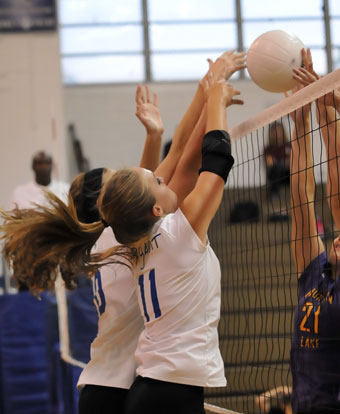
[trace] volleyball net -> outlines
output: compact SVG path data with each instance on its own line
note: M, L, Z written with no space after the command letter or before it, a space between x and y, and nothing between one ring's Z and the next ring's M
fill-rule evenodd
M336 229L331 215L326 187L327 175L327 154L317 116L321 105L326 105L322 99L315 103L317 99L331 92L340 87L340 70L337 70L269 108L233 129L231 133L235 163L228 181L221 206L210 228L209 235L212 246L220 260L222 272L222 299L221 318L219 326L220 347L225 364L225 370L228 383L226 388L206 389L206 401L243 413L268 413L270 407L278 409L289 401L291 389L290 354L294 312L297 304L297 272L291 252L291 226L293 213L291 208L289 179L284 171L287 166L282 162L274 177L269 177L265 156L272 155L267 146L282 143L281 130L282 125L288 140L288 152L293 138L294 124L289 114L311 103L311 138L313 158L313 168L316 185L314 205L318 231L327 248L336 236ZM330 131L329 123L339 123L339 116L334 106L335 119L323 126ZM333 196L339 198L339 188ZM335 139L329 135L329 140Z
M340 70L337 70L234 128L231 133L235 163L227 183L223 200L209 231L210 241L220 261L222 273L222 291L221 318L219 326L220 348L225 364L225 371L228 382L227 387L206 389L206 413L267 413L270 407L279 409L284 403L289 401L291 388L290 353L294 311L297 303L297 273L291 253L291 216L289 178L276 178L280 184L275 187L275 179L269 180L265 162L270 133L275 146L281 139L280 130L282 125L287 136L289 149L294 125L288 114L312 102L311 114L313 159L313 167L316 185L315 208L319 234L327 246L336 231L328 205L326 186L327 176L327 156L316 114L315 100L340 87ZM65 292L61 283L56 284L58 306L61 356L66 362L79 367L84 366L84 361L80 361L75 357L70 340ZM340 120L337 112L336 116L335 123Z

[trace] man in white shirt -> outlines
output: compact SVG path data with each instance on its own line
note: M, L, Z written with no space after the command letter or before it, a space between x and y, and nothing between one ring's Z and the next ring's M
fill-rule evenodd
M11 194L9 205L9 210L10 210L16 207L20 209L34 208L34 203L42 204L46 203L43 190L45 189L50 191L56 195L64 201L67 201L67 196L69 188L69 184L65 183L65 182L52 180L52 168L53 164L52 157L48 154L42 151L36 153L32 161L32 167L36 180L16 187Z
M46 199L44 193L45 189L50 191L66 202L68 196L69 186L66 182L52 180L52 173L53 161L51 156L43 151L40 151L35 154L32 160L32 168L34 172L35 180L16 187L11 194L8 209L9 210L16 208L23 209L34 208L36 203L42 205L46 204ZM27 291L27 287L24 285L19 283L19 291Z

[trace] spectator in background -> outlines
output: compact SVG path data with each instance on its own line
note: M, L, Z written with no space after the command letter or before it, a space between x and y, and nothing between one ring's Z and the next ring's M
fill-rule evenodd
M11 195L9 203L9 211L15 208L24 209L34 207L34 203L45 204L44 189L49 190L63 200L66 201L69 188L68 183L52 180L52 173L53 161L51 156L43 151L40 151L35 154L32 160L32 167L34 174L34 181L29 182L19 186L14 189Z
M170 149L172 143L172 139L168 140L164 145L163 148L162 159L165 159Z
M285 186L289 186L290 176L290 157L291 147L284 130L283 124L280 122L276 122L270 125L269 134L269 142L265 147L264 153L267 173L268 191L268 197L270 201L274 198L279 198L280 187Z
M32 169L34 173L34 181L15 187L11 195L9 203L8 210L11 210L15 208L22 209L34 208L35 203L42 205L46 204L46 198L44 194L45 189L53 193L66 202L70 185L61 181L52 180L52 175L53 161L51 156L43 151L39 151L33 156L32 163ZM28 290L26 286L19 281L18 286L19 292L26 291Z

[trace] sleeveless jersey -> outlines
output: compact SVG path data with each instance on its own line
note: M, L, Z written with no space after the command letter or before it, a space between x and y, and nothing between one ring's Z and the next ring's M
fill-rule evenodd
M136 351L137 373L141 376L170 382L207 387L225 386L224 365L220 354L217 329L220 315L220 283L221 273L218 259L209 244L204 245L196 234L180 209L168 215L156 224L148 241L137 249L138 261L135 271L136 287L140 309L144 317L145 328L140 337Z
M129 389L136 376L136 365L134 356L139 336L143 328L143 324L138 305L132 273L128 267L116 264L103 266L92 280L94 297L94 303L97 309L99 318L98 323L98 333L91 345L91 359L80 375L77 386L81 387L87 384ZM94 252L102 251L117 244L111 228L106 228L94 246Z
M308 413L313 409L320 408L320 414L323 408L330 407L340 409L340 404L338 397L340 389L340 281L339 277L333 280L328 269L326 253L324 252L314 259L300 276L298 283L298 305L295 312L293 337L291 351L291 363L293 378L293 392L292 399L293 411Z

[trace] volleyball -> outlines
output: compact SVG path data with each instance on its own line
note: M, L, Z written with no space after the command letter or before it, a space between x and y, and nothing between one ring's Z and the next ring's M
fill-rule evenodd
M302 65L301 49L305 47L301 40L294 34L281 30L273 30L265 33L260 36L253 42L248 51L247 56L247 69L252 80L260 87L265 90L272 92L284 92L292 89L297 83L292 76L292 69Z

